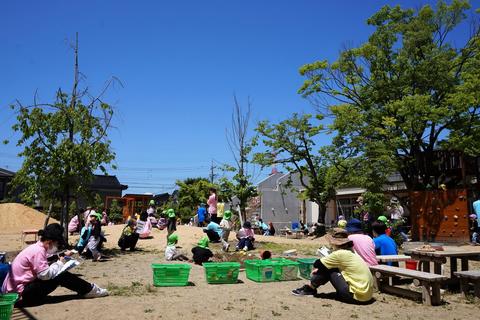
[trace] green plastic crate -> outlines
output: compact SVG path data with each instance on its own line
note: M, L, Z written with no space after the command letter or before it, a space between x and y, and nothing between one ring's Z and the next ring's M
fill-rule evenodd
M305 279L309 280L311 277L311 270L312 272L314 262L318 259L316 258L301 258L297 259L297 261L299 264L299 268L300 276Z
M12 293L8 294L0 295L0 320L9 320L11 317L13 310L14 305L16 301L18 298L18 294L16 293Z
M282 258L273 258L275 259L259 260L246 260L245 262L247 278L254 281L259 282L284 281L293 280L298 279L298 264L297 262Z
M187 286L188 284L189 274L191 266L187 264L152 264L153 274L153 282L154 286L166 287L167 286Z
M240 265L240 263L236 262L204 262L203 265L205 271L205 275L207 283L214 284L228 284L237 283Z
M275 269L272 260L245 260L244 262L246 270L246 275L248 279L258 282L269 282L276 281L275 273Z
M283 260L278 261L275 267L277 269L275 274L276 276L276 280L282 281L286 281L297 280L298 278L299 268L299 264L298 262L286 259L281 259Z

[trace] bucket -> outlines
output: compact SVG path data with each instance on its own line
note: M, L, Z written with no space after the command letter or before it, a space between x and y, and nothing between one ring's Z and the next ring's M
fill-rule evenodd
M407 270L408 269L413 270L417 270L417 267L418 261L414 260L406 260L405 262Z

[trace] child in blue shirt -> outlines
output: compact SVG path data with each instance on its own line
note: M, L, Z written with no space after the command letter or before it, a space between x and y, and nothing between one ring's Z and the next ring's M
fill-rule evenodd
M398 253L397 246L394 240L385 234L387 227L383 222L379 221L375 221L372 225L372 227L374 238L373 240L375 244L375 250L377 255L397 255ZM388 265L394 265L398 266L398 263L387 262Z

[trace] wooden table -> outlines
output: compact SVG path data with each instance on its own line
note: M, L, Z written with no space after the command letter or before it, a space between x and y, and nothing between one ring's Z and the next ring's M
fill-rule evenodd
M450 260L450 279L456 279L455 273L457 270L457 259L461 259L461 271L468 271L469 266L468 265L469 260L480 260L480 251L469 251L465 250L457 251L432 251L434 252L416 250L412 250L410 253L412 259L419 260L423 267L423 271L430 272L430 262L434 262L434 274L442 274L441 266L447 262L447 258L451 259Z

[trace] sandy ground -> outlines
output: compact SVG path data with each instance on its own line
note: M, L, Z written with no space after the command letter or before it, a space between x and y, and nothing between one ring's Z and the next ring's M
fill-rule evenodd
M154 230L152 239L140 240L138 246L141 251L121 253L115 246L122 226L105 227L108 252L111 256L111 261L95 263L87 259L73 271L84 278L110 290L111 296L103 298L88 300L79 299L69 291L62 288L57 289L45 305L23 309L15 309L13 319L129 319L310 319L314 318L325 319L431 319L435 318L450 319L476 319L480 313L480 303L465 299L459 294L446 292L443 296L444 304L436 307L427 307L418 302L386 294L374 293L375 302L365 306L349 305L335 301L332 296L333 288L328 284L319 289L320 296L316 298L292 296L290 291L302 285L305 280L268 283L256 283L247 279L244 270L239 275L240 283L227 285L211 285L206 283L203 267L193 265L190 274L191 286L163 288L153 287L151 264L157 262L164 262L163 251L166 241L166 231ZM321 244L320 240L300 239L288 239L277 237L258 237L258 249L250 253L256 257L261 249L269 249L277 255L288 249L297 249L300 255L313 253ZM179 244L185 252L190 253L190 249L203 234L200 228L180 226L178 232L180 239ZM9 251L18 250L20 247L19 234L6 234L0 230L0 250ZM479 262L470 262L470 268L480 269ZM214 243L211 247L213 251L220 252L220 245Z

